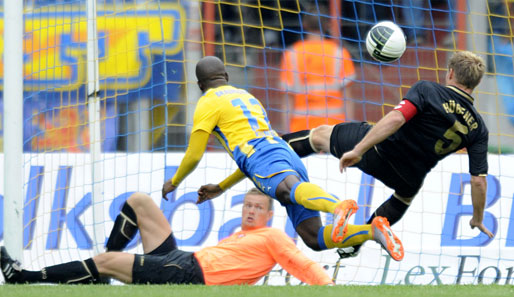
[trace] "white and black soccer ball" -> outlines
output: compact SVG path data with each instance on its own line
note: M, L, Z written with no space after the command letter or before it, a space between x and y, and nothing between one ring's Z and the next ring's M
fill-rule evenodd
M406 50L406 37L401 28L391 21L382 21L373 26L368 32L366 39L366 47L369 54L376 60L380 62L392 62L400 58Z

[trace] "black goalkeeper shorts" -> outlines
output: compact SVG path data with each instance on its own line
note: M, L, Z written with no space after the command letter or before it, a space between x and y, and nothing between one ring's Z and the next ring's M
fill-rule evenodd
M379 180L388 187L395 190L396 193L402 197L409 198L415 196L421 187L421 184L413 186L406 182L395 170L390 163L385 160L380 156L375 147L373 147L364 154L360 162L354 165L362 171L374 177ZM342 123L335 125L330 138L330 146L331 154L337 158L340 159L344 153L353 149L357 143L361 141L367 133L373 127L365 122L356 122L354 123Z
M166 243L169 251L163 253L162 244L160 248L160 253L140 255L135 255L132 278L134 284L205 284L202 270L198 262L193 253L180 250L176 248L176 245L169 245L170 237L175 242L172 234L163 244Z

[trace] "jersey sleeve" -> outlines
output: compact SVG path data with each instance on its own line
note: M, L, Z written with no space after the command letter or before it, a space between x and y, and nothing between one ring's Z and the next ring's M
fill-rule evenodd
M220 113L220 107L221 101L216 104L215 100L212 100L205 96L202 96L198 101L195 111L193 119L193 124L192 133L198 130L202 130L211 133L217 125L219 119Z
M270 228L268 239L270 243L268 247L269 252L275 261L288 272L300 280L310 285L323 285L332 284L332 280L321 266L307 257L299 250L291 239L283 232L277 229Z
M402 113L406 121L406 122L416 115L417 111L416 106L410 102L411 101L404 99L406 100L402 100L394 109Z
M427 82L422 81L418 81L412 86L404 97L404 101L406 99L416 107L417 112L423 112L423 108L425 104L425 98L427 90L426 91L425 83Z
M467 148L469 160L469 173L474 176L487 175L488 169L487 150L488 152L488 133L484 133L479 140Z

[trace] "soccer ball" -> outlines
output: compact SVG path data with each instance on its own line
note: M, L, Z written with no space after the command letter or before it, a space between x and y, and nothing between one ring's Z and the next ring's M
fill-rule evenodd
M406 49L406 38L401 28L394 23L389 21L381 21L371 28L367 34L366 41L366 47L369 54L376 60L380 62L392 62L400 58Z

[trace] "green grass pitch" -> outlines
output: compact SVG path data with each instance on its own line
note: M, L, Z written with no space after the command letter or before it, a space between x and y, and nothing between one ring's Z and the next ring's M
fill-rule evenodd
M452 285L430 286L407 286L403 285L391 286L384 285L380 286L288 286L215 286L214 287L189 285L131 285L119 286L97 285L0 285L0 297L19 297L23 296L46 297L98 297L107 296L111 297L118 296L128 297L135 296L151 297L174 296L183 296L192 297L196 296L209 297L248 297L252 296L317 297L342 297L346 296L355 297L406 297L410 296L421 297L430 296L447 297L464 296L468 297L503 296L514 296L514 286L510 285Z

